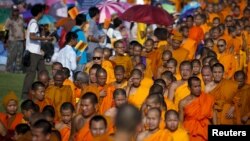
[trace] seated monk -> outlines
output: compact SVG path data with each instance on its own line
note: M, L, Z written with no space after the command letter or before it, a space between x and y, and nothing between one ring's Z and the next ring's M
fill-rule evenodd
M114 62L116 66L117 65L120 65L124 67L125 71L125 78L128 78L130 73L133 68L131 58L127 55L125 55L125 48L122 40L118 40L114 42L114 45L115 55L110 58L110 60Z
M233 124L234 120L233 118L234 116L233 114L235 109L233 105L232 106L233 101L233 97L234 98L236 94L238 89L238 83L231 80L223 79L224 71L224 67L222 64L218 63L217 63L212 66L212 69L214 81L216 83L216 87L209 92L209 94L213 96L215 100L215 103L214 108L217 115L217 119L216 120L218 125L223 124Z
M47 105L53 105L52 100L50 98L46 97L45 96L45 85L41 82L37 81L33 83L32 86L31 90L32 94L32 101L39 106L40 111L42 111L43 108Z
M109 84L106 83L107 77L107 73L105 69L101 68L102 69L98 69L96 73L97 81L98 88L100 96L99 99L99 114L104 114L107 110L113 106L113 92L115 89L115 87L113 85Z
M77 104L77 98L76 100L77 96L79 99L80 95L81 91L80 93L77 88L75 86L72 80L68 78L71 78L69 77L73 78L74 77L70 76L70 70L68 68L64 67L63 67L62 71L64 72L64 80L63 85L71 86L70 87L72 91L73 97L74 100L75 98Z
M116 65L114 71L115 76L116 80L117 81L112 82L111 85L113 85L116 89L121 88L126 88L124 87L128 84L127 83L125 75L125 68L121 65Z
M190 90L189 90L187 82L189 78L192 74L192 67L191 62L187 61L185 61L180 64L180 72L182 79L175 82L171 84L170 88L169 89L168 99L174 102L174 103L177 109L178 107L180 99L181 100L190 94Z
M107 72L107 78L106 83L108 84L114 81L115 81L114 73L113 68L113 66L111 62L106 60L104 60L103 55L103 49L98 47L99 48L95 48L93 54L93 59L92 61L87 63L84 69L84 71L88 73L91 67L95 64L101 65L101 67L105 69Z
M195 77L190 77L188 80L188 86L190 89L190 95L189 95L180 101L179 105L180 121L184 123L183 124L184 128L189 132L190 140L193 141L197 140L198 141L207 141L208 139L208 126L213 118L214 119L215 119L215 115L213 113L214 100L213 97L202 92L201 91L201 80L197 77L193 76Z
M7 134L9 134L9 132L12 132L13 135L16 125L20 124L22 121L23 117L22 113L18 113L18 98L14 92L13 91L9 91L7 95L4 96L2 101L3 107L5 110L5 112L4 113L0 113L0 120L6 129L7 130Z
M22 102L20 108L21 106L21 111L23 115L22 123L28 123L31 116L36 113L40 112L39 106L33 102L34 101L27 99L29 100L26 100Z
M69 141L79 141L77 140L86 141L90 141L94 138L93 137L91 134L89 127L89 122L91 118L97 114L98 103L98 99L96 95L93 93L89 92L83 95L82 96L80 101L81 103L81 113L78 114L73 118L71 128L70 137Z
M104 116L109 117L112 119L113 122L115 118L117 113L118 108L123 104L127 103L127 98L126 91L123 89L119 88L117 89L113 92L113 99L115 107L113 107L107 110L104 114Z
M55 120L58 121L59 119L60 108L62 104L62 103L67 102L71 102L74 106L75 104L75 99L74 101L72 91L70 87L71 86L64 86L63 83L64 79L64 75L62 71L57 71L54 77L54 85L49 86L46 94L45 93L45 97L50 98L52 101L53 105L55 108L56 115Z
M128 99L129 102L133 104L138 108L140 108L144 101L148 95L149 90L149 86L148 88L146 84L146 86L141 84L143 77L143 75L141 71L137 69L134 69L131 73L131 77L129 79L128 84L126 88L126 92Z
M189 137L188 133L183 127L179 125L180 123L179 117L179 113L177 111L173 110L168 110L165 114L165 118L166 128L170 133L171 137L172 135L173 141L189 141Z
M167 106L163 98L162 93L153 93L151 92L148 96L144 103L143 104L142 108L141 108L143 112L144 116L143 122L144 128L144 129L148 129L148 123L146 121L146 116L144 115L147 115L149 109L150 110L152 108L157 108L161 110L161 120L159 126L160 129L164 129L165 128L164 117L165 113L167 110Z
M43 119L36 121L32 126L32 131L31 129L32 135L32 140L39 139L43 141L51 141L52 139L52 125L47 121Z
M23 124L18 124L15 129L15 137L14 135L13 140L16 140L14 141L18 140L24 136L25 134L26 133L31 130L29 125L27 124L21 123Z
M177 80L181 80L181 76L180 73L177 73L177 60L173 58L170 58L167 62L167 71L173 72L172 73L176 79Z
M133 50L133 56L131 58L134 68L137 64L144 64L145 66L145 74L144 72L145 77L152 78L153 76L153 72L151 67L152 65L151 66L152 61L146 57L142 56L142 52L143 46L140 44L138 43L134 45Z
M93 137L93 141L104 141L104 137L106 139L111 139L108 134L108 123L106 119L102 116L101 115L97 115L93 117L90 120L89 124L90 124L89 126L91 134Z
M167 70L168 69L167 66L168 59L169 61L171 57L172 59L172 55L171 51L167 50L165 50L162 55L161 61L162 61L161 67L160 65L157 71L157 74L155 78L158 78L156 79L160 78L161 74Z
M69 102L66 102L62 104L60 110L61 118L60 122L59 122L55 124L55 128L59 131L61 135L62 141L69 141L70 134L71 128L71 123L75 110L73 104Z
M169 135L168 137L166 134L170 134L165 130L161 130L159 126L160 125L161 117L161 110L157 108L152 108L147 112L146 121L148 125L148 130L142 132L138 134L136 141L167 141L171 141L172 139L173 138Z

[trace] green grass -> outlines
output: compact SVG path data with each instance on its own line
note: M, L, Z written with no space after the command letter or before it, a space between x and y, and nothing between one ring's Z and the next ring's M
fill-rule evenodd
M0 72L0 98L2 104L2 101L2 100L4 96L9 92L7 91L14 91L19 98L20 100L22 89L23 80L25 75L23 74L17 74L4 72ZM0 112L3 112L3 107L1 103L0 110Z
M21 99L21 95L22 91L23 82L25 75L26 74L19 74L4 72L0 72L0 112L4 112L4 110L2 104L2 100L4 96L9 92L7 91L14 91L18 97L20 99ZM46 67L49 72L51 71L51 66L47 65ZM20 102L19 105L21 104ZM20 108L19 109L20 111Z

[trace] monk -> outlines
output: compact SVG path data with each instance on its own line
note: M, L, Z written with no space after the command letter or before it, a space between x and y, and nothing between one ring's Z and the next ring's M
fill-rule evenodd
M175 80L176 82L176 79L173 74L173 73L169 71L166 71L161 74L161 79L164 80L164 81L166 85L166 91L164 92L164 96L168 97L169 89L171 85Z
M81 113L78 114L73 118L71 128L70 137L69 141L76 141L80 140L85 141L91 141L93 138L89 129L89 122L91 118L97 114L98 104L98 100L95 94L90 92L88 92L82 96L80 101L81 103Z
M238 91L233 101L235 106L236 122L236 124L242 125L240 124L250 125L250 108L249 104L250 96L249 89L250 91L250 87L247 83L246 85L246 74L242 71L238 71L234 74L234 78L238 83Z
M186 60L188 60L189 52L189 51L181 47L181 45L183 41L183 36L180 34L182 33L176 32L171 39L171 47L168 49L172 51L173 57L174 58L176 59L178 64L180 64L182 62Z
M114 72L116 80L114 83L113 81L111 85L114 85L116 89L119 88L124 88L127 84L126 78L125 75L125 69L122 65L119 65L115 66Z
M183 40L181 47L189 51L188 58L190 60L192 60L195 56L196 51L197 47L197 42L194 40L190 38L189 37L189 28L188 26L184 26L180 28L180 32L181 32L184 39ZM200 34L199 36L201 36Z
M138 129L138 128L141 124L142 116L140 111L134 106L130 104L123 104L118 110L116 118L115 117L115 122L116 132L113 138L114 141L128 141L135 140ZM131 122L128 122L129 121Z
M110 58L112 55L112 49L108 48L104 48L103 50L104 60L110 60Z
M216 87L208 93L213 96L215 100L215 103L214 108L217 115L217 120L216 118L217 124L233 124L233 120L234 115L233 114L235 110L234 106L232 105L233 101L233 97L235 96L237 92L238 86L237 82L235 82L231 80L223 79L224 71L224 67L222 64L218 63L217 63L212 66L212 69L214 81L216 83Z
M113 121L115 118L119 107L124 104L127 103L127 98L126 91L123 89L120 88L116 89L113 93L113 99L115 106L116 107L113 107L107 110L104 114L106 117L110 117Z
M162 59L161 57L162 61L162 65L158 68L157 73L157 74L156 78L160 78L160 75L168 69L167 67L168 61L172 58L172 54L171 51L167 50L165 50L162 55Z
M43 108L47 105L53 105L52 100L50 98L46 97L45 96L45 85L41 82L37 81L33 83L31 89L32 87L32 101L39 106L40 111L42 111Z
M92 58L93 60L87 63L84 69L85 72L89 72L90 68L95 64L101 65L101 67L105 69L107 72L107 78L106 83L108 84L114 81L115 81L114 73L113 68L113 66L111 62L107 60L104 60L103 55L103 49L99 47L97 48L95 48L93 54L93 58Z
M49 105L48 105L43 108L41 113L42 113L47 121L49 121L53 128L54 130L55 122L58 122L56 121L55 120L55 116L56 112L55 114L55 108L53 106Z
M161 113L161 117L160 126L159 124L160 129L164 129L165 128L164 117L165 113L167 110L167 106L164 99L162 94L160 93L150 93L143 104L143 105L141 109L145 115L144 116L144 121L143 119L144 127L146 130L148 127L148 123L146 121L146 115L151 108L158 108L160 109L162 114Z
M152 77L147 76L146 71L146 65L145 65L141 63L138 64L133 68L136 69L140 70L143 74L143 78L141 82L141 86L142 85L146 87L151 87L151 86L153 83Z
M101 68L102 68L101 65L95 64L90 68L90 69L88 73L89 74L90 84L97 85L96 75L96 71Z
M146 121L148 125L148 130L141 132L137 137L136 141L156 141L154 140L161 141L166 141L171 140L173 139L169 136L167 136L165 135L167 131L165 130L161 130L159 127L161 119L161 110L157 108L151 108L147 113ZM163 136L164 135L166 136Z
M180 121L183 122L183 125L186 130L188 130L190 138L191 141L204 141L208 140L208 126L215 117L213 113L213 109L214 101L213 97L202 92L201 91L201 80L197 77L193 76L195 77L190 77L188 80L188 86L190 89L190 95L189 95L180 101L179 106Z
M96 115L94 116L90 119L89 126L91 134L94 137L92 138L96 138L96 140L99 138L103 137L106 133L107 135L107 130L108 126L107 128L108 124L107 121L103 116L99 115Z
M113 106L113 101L112 103L113 96L113 92L115 89L115 87L113 85L109 84L106 83L107 77L107 73L105 69L101 68L102 69L98 69L96 73L97 81L98 88L100 96L99 101L99 112L100 114L104 114L106 111L107 110Z
M167 63L167 71L173 72L172 73L176 78L178 80L182 79L181 78L180 74L178 73L177 72L177 67L178 63L177 65L177 60L173 58L170 58Z
M2 102L4 110L5 108L5 113L0 113L0 120L3 124L6 129L9 130L6 132L14 132L16 125L17 125L22 122L23 117L22 113L18 113L18 98L14 92L13 91L9 91L7 95L4 96Z
M74 77L70 76L70 71L67 67L63 67L62 71L64 72L64 80L63 85L71 86L69 87L71 88L73 95L73 99L76 99L77 95L79 99L79 95L80 95L75 86L72 80L70 80Z
M110 58L110 60L114 62L116 66L117 65L122 65L124 67L125 71L125 78L128 78L131 71L133 69L132 64L131 58L127 55L125 53L125 48L122 40L118 40L114 42L115 55Z
M50 79L49 72L46 70L45 70L38 72L37 79L37 81L38 81L42 82L45 86L45 89L49 87L48 86L50 85Z
M217 85L213 80L213 75L211 67L208 65L204 65L206 66L203 66L201 70L202 78L204 85L203 91L206 93L208 93L214 89Z
M225 40L223 39L219 39L217 43L218 51L219 49L218 57L217 57L220 62L224 67L225 71L224 76L224 78L228 79L232 78L235 71L236 71L236 67L237 63L235 59L234 55L226 52L226 47L227 45Z
M31 100L26 100L22 102L20 108L21 106L21 111L23 115L23 119L22 123L28 123L31 116L36 113L39 113L39 109L40 110L38 105L36 104Z
M168 110L165 114L165 118L166 128L170 133L171 137L172 135L173 141L189 141L189 136L187 131L181 126L179 126L180 122L179 117L179 113L177 111L173 110Z
M62 64L59 62L54 62L51 67L52 67L52 71L51 69L52 73L51 71L52 76L53 78L58 70L62 70L63 68Z
M40 120L39 120L32 125L32 131L31 129L32 135L32 140L36 140L49 141L53 138L51 138L52 131L52 127L49 122L43 119L42 119Z
M168 99L174 102L175 106L178 107L180 100L181 100L190 94L190 90L189 90L187 82L189 78L192 74L192 67L191 62L187 61L185 61L180 64L180 72L182 79L177 81L173 83L172 84L169 89Z
M31 130L28 124L18 124L15 129L15 137L14 135L13 140L15 140L15 141L19 139L19 138L23 138L21 137L25 135L24 134Z
M148 95L149 91L149 87L145 86L146 85L141 85L142 79L143 79L143 75L141 71L137 69L134 69L131 73L131 77L129 79L128 84L126 88L126 92L128 99L129 102L134 104L137 108L140 108L144 101Z
M75 99L73 99L73 95L70 86L65 86L63 85L64 79L64 73L61 71L57 71L54 77L54 85L52 85L47 88L48 89L45 95L45 97L46 97L52 100L53 106L55 107L56 115L55 120L57 121L59 120L60 106L61 108L62 103L67 102L71 102L74 106L75 104Z
M73 105L69 102L64 102L66 103L63 103L60 109L61 118L60 122L56 123L55 128L60 132L62 139L62 141L69 141L70 134L71 128L71 123L75 110Z
M193 76L196 76L201 79L201 72L200 74L201 70L201 62L197 59L195 59L191 61L192 67Z
M138 64L144 64L146 68L144 75L145 73L145 77L153 78L151 77L153 77L153 74L151 66L152 62L149 58L142 56L142 52L143 46L140 44L138 43L134 45L133 50L133 56L131 58L134 67Z

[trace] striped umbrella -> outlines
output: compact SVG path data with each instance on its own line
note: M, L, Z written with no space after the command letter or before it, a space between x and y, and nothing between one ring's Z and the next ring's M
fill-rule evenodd
M118 2L110 1L105 1L100 3L96 6L99 8L100 12L100 16L99 23L104 23L105 19L111 19L112 14L116 14L120 15L126 10L125 6Z

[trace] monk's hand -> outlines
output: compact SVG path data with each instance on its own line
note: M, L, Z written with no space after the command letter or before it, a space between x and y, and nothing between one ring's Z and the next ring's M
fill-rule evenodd
M232 106L226 114L226 118L231 119L232 119L234 115L233 115L235 108L233 107Z
M100 91L100 97L105 97L107 94L106 89L102 89L104 90Z

